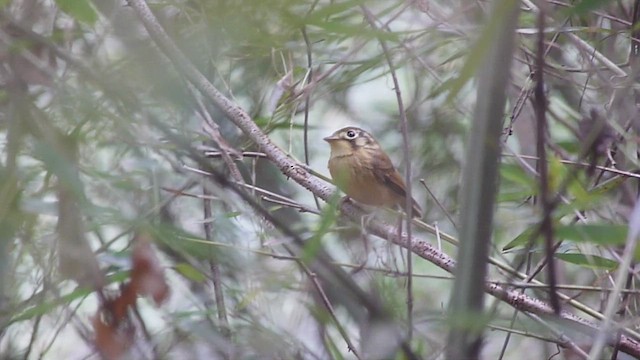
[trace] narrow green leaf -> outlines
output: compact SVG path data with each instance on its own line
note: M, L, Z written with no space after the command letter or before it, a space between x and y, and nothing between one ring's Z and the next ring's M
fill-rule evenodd
M31 319L38 316L45 315L59 306L71 304L71 302L79 299L83 299L93 293L94 289L82 288L78 288L69 293L56 298L25 309L9 320L5 325L7 326L14 323ZM129 278L129 271L119 271L107 277L107 284L121 282Z
M96 12L92 6L89 0L56 0L57 5L61 10L74 18L79 21L85 23L89 25L93 25L97 20L98 16Z
M627 226L622 225L600 224L589 224L581 225L576 224L572 225L566 225L557 227L555 232L556 238L576 242L585 242L608 246L621 245L625 243L628 229Z
M625 244L628 230L627 226L623 225L599 224L584 224L560 225L555 220L554 229L554 234L557 240L565 240L575 242L586 242L600 245L611 246L620 245ZM537 223L528 228L506 245L503 247L503 251L507 251L519 246L523 246L527 244L538 225Z
M503 191L502 188L498 195L497 200L498 203L513 202L523 203L527 198L533 195L533 191Z
M512 164L501 164L500 169L500 174L502 179L521 185L525 187L530 190L535 189L535 183L533 179L528 175L524 171L520 166Z
M557 141L556 144L558 146L567 152L571 154L578 154L580 150L580 143L577 142L572 140L573 141Z
M598 256L594 255L587 255L575 253L557 253L555 257L569 263L591 268L599 269L612 270L616 268L618 264L616 261Z
M179 263L175 265L175 270L186 278L199 283L206 281L206 276L201 272L192 266L186 263Z
M39 141L35 143L34 149L34 153L37 159L41 160L45 167L51 174L55 174L58 179L65 189L72 191L77 199L85 200L84 187L76 169L74 167L75 165L61 154L60 149L54 149L47 143L43 141Z
M338 14L342 13L350 9L357 7L362 4L365 0L351 0L345 1L334 2L320 8L312 12L308 17L304 19L306 23L314 23L319 21L323 21L328 17Z
M610 0L583 0L574 6L563 11L568 15L583 15L589 13L594 10L596 10L611 2Z
M503 251L508 251L516 247L525 246L530 241L533 234L538 229L538 225L534 224L525 230L515 238L502 248Z
M569 194L577 200L578 202L585 203L589 202L590 198L590 194L584 187L580 180L575 176L569 183L567 189Z
M308 262L313 259L321 247L321 241L325 234L331 230L337 218L337 212L335 206L325 206L322 212L319 224L312 237L306 241L301 256L302 262ZM339 197L337 193L330 203L334 205Z
M560 205L554 213L555 219L560 219L567 215L573 215L575 211L584 211L594 209L602 206L603 197L612 190L617 189L628 177L617 176L611 179L588 191L586 196L582 196L582 199L576 199L567 204Z
M398 32L391 32L374 29L369 28L362 24L349 24L342 21L323 21L308 24L310 25L318 27L332 34L351 36L360 36L373 39L375 38L387 41L398 41L400 33Z
M235 218L243 214L239 211L234 211L232 212L225 213L225 217L228 218Z
M625 176L616 176L602 183L589 191L590 194L595 195L603 195L612 190L617 188L629 178Z
M548 175L549 189L552 191L556 191L564 180L567 175L567 170L564 164L561 163L557 157L553 156L548 156Z

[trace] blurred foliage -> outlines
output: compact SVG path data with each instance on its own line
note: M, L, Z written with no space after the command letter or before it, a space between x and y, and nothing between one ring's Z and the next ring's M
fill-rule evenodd
M164 128L188 142L196 150L220 148L202 129L203 117L210 116L229 145L239 151L260 151L236 126L195 91L147 35L131 7L118 0L53 1L0 0L0 275L0 358L82 358L94 352L92 321L101 298L90 287L81 287L60 273L60 188L70 189L78 211L65 219L77 225L105 276L105 294L115 296L131 278L132 239L141 231L147 231L163 265L171 293L168 302L158 309L141 297L134 323L146 326L136 339L148 345L132 349L134 358L351 358L344 335L357 345L365 326L356 316L350 316L339 295L329 294L339 325L328 313L311 280L280 246L290 241L233 193L197 172L198 164L181 145L169 140ZM481 3L420 1L168 0L149 4L183 53L225 94L243 106L272 140L296 159L304 159L304 132L308 130L310 167L325 175L329 149L321 139L338 128L352 123L371 131L401 170L406 163L390 70L378 40L386 41L395 62L408 117L412 148L413 193L425 210L425 221L455 235L445 211L457 220L459 179L477 90L475 79L487 43L492 42L483 25L499 14L488 14ZM566 293L598 310L609 272L615 269L626 235L627 217L637 198L637 152L638 119L632 82L618 72L635 73L634 65L618 66L628 58L632 2L583 1L574 6L549 2L547 76L550 128L548 136L551 187L560 199L553 215L562 283L583 287ZM405 324L406 262L398 249L337 219L333 209L321 203L319 215L299 211L291 202L315 209L313 196L285 177L267 160L248 156L235 161L245 182L289 199L274 203L274 195L247 188L252 195L309 243L304 256L311 258L324 247L364 289L380 296L399 324ZM534 11L522 10L514 64L505 117L504 154L496 213L493 255L514 266L541 260L543 251L537 232L541 213L535 200L539 187L534 160L516 155L535 156L533 118L530 104L531 72L536 37ZM413 350L421 357L432 357L444 348L442 304L449 299L450 276L428 262L415 258ZM548 358L548 342L515 334L510 340L506 355L528 352L534 358ZM579 130L585 119L605 122L610 127L597 143ZM487 358L496 355L506 338L504 331L487 333ZM228 322L224 324L215 295L213 281L220 281ZM493 308L496 325L513 315L511 307L501 304ZM203 186L207 186L213 210L210 218L203 216ZM378 19L378 31L365 22L361 6L369 8ZM227 164L219 156L210 158L211 165L231 177ZM77 146L77 160L64 158L64 146ZM627 303L628 317L637 315L636 295ZM515 280L494 269L490 278L503 281ZM423 179L444 208L431 198L418 180ZM417 235L435 244L436 238L416 228ZM541 328L530 326L533 335L552 337ZM308 129L304 129L306 96L309 100ZM547 295L540 289L525 293L545 299ZM606 64L594 57L594 50L612 63ZM212 227L209 239L203 229L205 222ZM602 169L616 167L622 174ZM448 244L442 250L455 253Z

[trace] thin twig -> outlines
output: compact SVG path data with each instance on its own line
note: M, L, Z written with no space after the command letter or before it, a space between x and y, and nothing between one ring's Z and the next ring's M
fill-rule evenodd
M326 294L323 288L318 280L316 275L312 273L310 269L300 260L298 260L298 263L307 275L318 292L322 301L330 315L336 326L338 331L341 335L347 344L349 351L351 351L358 360L362 359L357 350L357 347L354 345L345 329L340 322L337 317L334 308Z
M321 212L317 210L294 203L288 201L284 201L266 196L261 196L261 199L265 201L280 205L294 209L295 209L302 213L311 213L317 215L321 215Z
M231 153L237 155L238 151L232 148L221 135L217 124L213 119L205 106L193 85L189 84L189 89L192 93L195 99L199 109L198 113L202 119L202 128L218 146L221 150L222 159L227 166L233 178L238 182L244 182L241 173L231 157ZM231 340L231 329L229 323L225 301L220 266L215 260L215 254L210 251L209 265L217 314L220 325L221 333L227 340ZM212 219L212 201L208 199L202 199L204 220ZM211 221L203 221L203 226L205 239L209 241L213 241L213 227ZM212 194L207 183L203 181L202 186L202 194L206 197ZM223 356L228 359L233 357L230 351L224 351Z
M419 181L423 186L426 190L430 196L436 203L445 215L449 221L456 230L458 230L456 223L448 211L433 193L427 185L425 181L425 179L419 179Z
M266 158L267 156L265 153L252 151L244 151L239 153L239 156L245 158L243 157L252 158ZM206 150L210 147L202 146L198 148L204 150L204 154L206 157L210 157L214 158L221 157L223 152L216 150Z
M304 125L303 134L304 156L305 163L308 167L309 165L308 132L309 116L310 101L312 90L311 88L305 95L304 102L305 102L304 109ZM312 46L307 33L304 25L301 30L306 47L307 53L307 63L308 73L307 77L313 81L313 77ZM320 204L317 196L313 194L314 200L317 209L320 209Z
M309 207L301 204L297 202L292 199L257 186L245 183L246 182L233 182L234 184L251 190L259 193L271 199L270 202L275 202L277 201L281 204L286 204L291 207L295 208L301 211L315 214L320 215L320 212ZM183 165L184 169L200 174L208 176L214 176L210 173L199 169L196 169L187 165ZM180 195L195 197L201 197L197 195L181 192ZM172 189L167 188L163 188L164 190L176 193L176 191Z

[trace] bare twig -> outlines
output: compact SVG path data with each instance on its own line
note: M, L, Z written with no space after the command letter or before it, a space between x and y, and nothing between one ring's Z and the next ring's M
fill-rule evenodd
M240 158L241 157L256 158L266 158L267 156L265 153L252 151L244 151L239 153ZM200 149L204 150L204 155L207 157L213 157L213 158L222 156L222 151L213 150L212 151L210 147L203 146L198 149Z
M193 86L189 84L189 89L192 93L198 106L198 113L202 119L202 128L218 146L221 150L221 155L224 162L227 166L233 178L238 182L244 182L239 169L232 159L232 155L238 158L238 151L231 147L222 136L216 123ZM229 323L225 301L220 266L215 260L214 252L210 252L209 269L210 270L214 296L218 318L222 335L229 341L231 338L231 330ZM212 219L212 200L205 198L212 194L207 183L203 181L202 186L203 202L202 200L204 220ZM213 241L213 230L212 221L203 221L204 235L206 240ZM232 355L229 350L222 354L225 358L230 359Z
M308 134L309 115L310 101L312 89L305 94L304 101L305 102L304 109L304 129L303 133L304 155L305 163L308 167L309 163ZM304 25L301 31L306 45L307 53L307 57L308 79L313 80L313 73L312 50L312 46L305 28ZM320 205L317 197L314 193L314 201L318 209L320 209Z
M327 309L339 332L347 344L349 351L351 351L358 360L362 359L353 343L345 329L340 322L337 317L334 308L317 278L307 266L300 260L296 261L298 262L311 281L314 287L318 292L323 303Z
M420 179L419 181L427 191L429 195L436 203L445 215L449 221L456 230L458 230L456 223L453 218L450 214L449 212L433 193L427 185L424 179Z
M319 211L299 203L290 198L284 196L270 191L260 187L242 182L233 182L235 185L243 187L262 194L265 200L294 208L302 212L306 212L318 215L322 214ZM214 176L211 173L185 165L182 165L184 169L207 176ZM197 195L181 192L180 195L195 197L201 197ZM162 189L175 193L176 193L176 190L165 188ZM201 198L207 198L203 196ZM212 198L214 197L207 197Z

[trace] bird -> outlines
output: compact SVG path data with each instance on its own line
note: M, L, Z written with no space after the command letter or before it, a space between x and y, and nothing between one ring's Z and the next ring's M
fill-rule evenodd
M328 168L332 178L337 187L347 195L347 199L352 199L359 203L372 206L406 209L406 186L400 174L396 169L389 157L370 133L358 127L349 126L338 130L323 140L329 143L331 150L330 158L328 162ZM411 217L422 218L422 209L412 197L412 204Z

